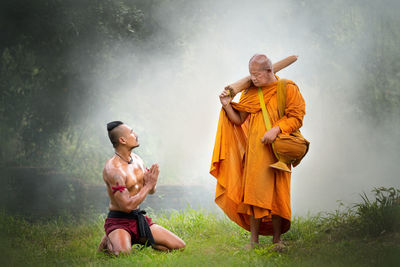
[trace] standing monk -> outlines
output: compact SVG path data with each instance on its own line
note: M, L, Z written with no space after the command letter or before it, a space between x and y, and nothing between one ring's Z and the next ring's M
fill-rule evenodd
M287 80L285 115L279 119L277 99L277 91L278 77L274 75L271 62L265 55L256 54L249 60L249 70L251 79L254 86L242 93L239 103L233 103L229 90L224 90L219 97L222 105L213 154L210 172L217 180L215 201L227 215L231 219L245 229L251 232L249 248L253 248L258 242L259 235L273 235L273 242L278 250L282 248L281 235L289 230L291 217L290 196L290 173L272 168L268 166L277 161L272 149L272 144L279 133L288 134L302 127L302 121L305 114L305 103L296 84ZM261 87L272 127L267 132L264 121L257 92L257 87Z
M109 213L104 225L106 233L99 246L99 251L107 251L116 255L130 252L134 243L147 244L158 250L164 250L183 249L185 245L184 241L171 232L160 226L152 222L151 218L143 215L147 212L139 209L139 205L143 202L147 195L155 192L156 185L159 173L159 165L154 163L150 169L145 169L142 159L138 156L132 153L133 149L139 146L138 135L128 126L120 121L115 121L107 124L108 135L115 150L115 155L106 162L103 172L103 177L110 200L109 209Z

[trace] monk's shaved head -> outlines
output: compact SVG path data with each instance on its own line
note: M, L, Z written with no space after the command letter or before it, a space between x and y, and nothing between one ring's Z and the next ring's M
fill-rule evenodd
M252 69L263 70L272 70L272 63L270 59L265 55L261 54L255 54L249 61L249 68L252 67L254 68Z
M250 76L253 84L257 87L267 86L267 85L272 83L272 82L276 81L276 79L273 72L273 68L271 60L265 55L261 54L255 54L249 61L249 70Z

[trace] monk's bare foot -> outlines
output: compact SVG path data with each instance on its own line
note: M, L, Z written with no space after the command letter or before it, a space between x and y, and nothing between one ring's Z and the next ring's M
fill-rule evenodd
M273 251L277 252L281 253L279 252L284 252L286 250L286 246L284 245L282 241L281 241L274 243L274 245L272 249L273 249Z
M247 244L244 246L245 251L246 250L251 250L259 246L259 244L255 242L251 242Z

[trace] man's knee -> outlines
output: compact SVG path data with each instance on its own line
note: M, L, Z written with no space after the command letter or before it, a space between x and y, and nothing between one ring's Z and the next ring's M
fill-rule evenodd
M184 241L180 239L178 239L175 243L172 249L184 250L182 249L184 249L186 245Z
M115 256L119 256L120 254L127 255L125 254L130 254L132 248L130 246L122 245L120 246L113 246L113 248L112 252Z
M121 254L129 254L131 251L132 247L130 237L128 233L124 230L120 229L117 229L110 233L108 237L108 248L113 254L117 256Z

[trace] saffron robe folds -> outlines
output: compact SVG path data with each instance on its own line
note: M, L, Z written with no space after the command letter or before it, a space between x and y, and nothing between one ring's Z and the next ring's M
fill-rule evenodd
M221 109L215 142L210 172L217 180L215 201L228 217L246 230L250 231L250 224L249 215L253 216L257 219L261 218L260 235L272 235L272 215L277 215L283 218L282 233L288 232L290 225L291 216L290 193L290 173L277 170L268 166L277 161L270 144L266 145L260 142L266 131L256 88L249 88L246 93L242 93L239 103L231 102L234 109L249 113L248 119L240 126L234 125L229 119L223 109ZM302 121L305 114L305 103L296 84L291 81L287 81L287 88L285 115L279 119L277 101L277 81L262 88L264 99L271 122L273 128L279 124L282 134L289 134L302 126Z

